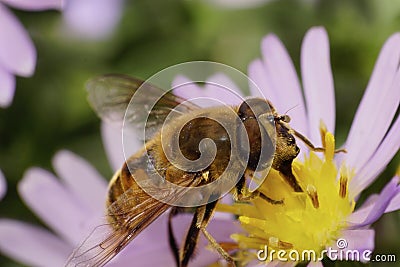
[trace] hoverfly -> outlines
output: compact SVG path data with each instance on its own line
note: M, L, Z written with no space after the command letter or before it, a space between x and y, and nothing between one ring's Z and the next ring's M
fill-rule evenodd
M106 203L107 209L106 219L111 227L111 231L97 241L89 241L90 237L78 248L74 251L66 266L103 266L115 256L144 229L170 208L169 200L185 197L186 190L169 191L150 187L146 190L135 179L151 179L152 174L156 172L165 180L185 188L195 188L217 180L225 170L237 183L233 190L236 199L243 200L253 197L260 197L273 204L280 204L283 200L275 200L257 191L249 192L246 188L246 180L259 168L264 169L269 166L279 171L284 180L297 192L303 191L292 172L292 162L299 152L294 136L299 138L314 151L320 151L324 148L315 148L309 140L289 126L290 116L278 114L272 104L267 100L259 98L246 99L237 107L218 107L202 108L177 96L135 78L123 75L104 75L93 79L88 83L89 101L100 118L104 120L122 121L132 96L136 93L139 87L146 86L146 94L151 100L153 95L163 95L148 113L146 128L152 134L146 138L144 147L126 160L121 169L115 173L109 185ZM205 229L213 214L218 198L208 203L195 208L194 216L181 250L179 249L172 233L171 218L181 210L177 207L172 207L169 218L169 241L177 266L186 267L194 251L200 231L224 259L233 265L233 259ZM212 139L217 149L216 155L210 165L199 171L189 171L181 169L167 159L161 141L161 128L163 128L163 139L167 141L175 136L178 127L182 128L178 135L179 148L186 158L193 160L200 158L199 143L205 138ZM249 143L248 156L244 162L238 154L236 158L238 167L244 168L244 174L234 169L228 169L231 151L238 148L243 140ZM135 105L127 115L128 123L143 123L137 114L144 114L143 106ZM228 135L225 129L217 122L206 117L210 114L233 125L234 133L233 137ZM180 109L180 115L175 119L163 125L164 120L178 105ZM273 146L275 148L273 156L262 156L262 151ZM271 126L276 137L273 145L271 134ZM243 128L236 128L236 124L243 124ZM141 99L144 106L148 99Z

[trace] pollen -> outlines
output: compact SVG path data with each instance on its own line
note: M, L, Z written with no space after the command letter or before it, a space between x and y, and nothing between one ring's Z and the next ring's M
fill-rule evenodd
M272 199L284 199L283 204L273 204L259 197L244 203L218 204L217 210L232 213L238 216L243 232L234 234L231 237L245 253L238 253L239 261L248 262L256 259L256 252L268 246L268 248L278 250L282 249L288 252L295 250L300 254L305 251L312 250L320 254L324 249L333 245L337 239L341 237L342 232L347 226L345 219L353 212L355 204L354 199L350 199L348 192L348 183L354 175L344 164L337 166L334 160L335 152L335 137L322 126L320 131L324 146L324 152L310 152L302 159L297 159L293 162L292 169L295 176L304 192L295 192L284 180L276 170L272 169L258 190L266 196ZM272 260L267 258L266 263Z
M209 171L204 172L202 173L202 177L206 183L207 181L208 183L209 177Z

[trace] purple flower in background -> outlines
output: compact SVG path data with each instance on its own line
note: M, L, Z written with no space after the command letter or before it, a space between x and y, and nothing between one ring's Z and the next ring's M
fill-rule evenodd
M34 73L36 62L36 51L34 45L27 32L15 16L5 5L8 5L14 8L32 11L39 11L49 9L62 9L63 0L46 0L42 1L22 0L0 0L0 86L0 106L4 108L9 106L12 102L15 90L15 75L26 77L30 77Z
M0 201L3 198L6 192L7 188L6 181L4 176L1 170L0 171Z
M0 252L5 255L17 261L30 266L63 266L71 253L89 234L104 216L106 191L107 187L106 181L88 162L69 151L59 151L53 159L53 165L58 177L48 171L38 168L31 168L25 174L18 187L20 196L30 208L52 231L20 221L0 218ZM131 266L133 262L138 266L174 266L175 262L169 248L167 234L167 217L165 213L153 223L136 238L113 260L106 266ZM121 166L124 159L122 152L121 132L116 128L103 124L102 131L105 147L111 164L115 170ZM232 219L215 218L209 225L209 230L218 240L229 241L229 235L235 231ZM205 239L201 239L197 255L192 266L205 266L218 260L218 255L204 248L207 243ZM174 218L174 231L177 235L177 240L181 240L191 220L191 215L180 215Z
M111 34L121 17L123 9L123 0L68 0L63 13L64 19L64 23L67 29L67 32L72 36L80 38L97 40L106 38Z

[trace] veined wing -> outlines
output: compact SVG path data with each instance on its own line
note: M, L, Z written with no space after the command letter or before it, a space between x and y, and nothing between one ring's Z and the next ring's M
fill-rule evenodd
M166 202L182 198L190 187L197 186L202 180L194 177L181 177L178 184L182 187L173 191L156 188L152 185L146 188L146 192L140 189L140 187L133 186L122 195L108 208L106 217L114 218L111 223L106 223L95 228L92 232L73 253L64 267L99 267L103 266L111 260L139 234L171 206L167 204L157 200L151 196L157 195L157 198L162 199ZM132 203L140 203L132 208ZM141 183L142 188L147 186Z
M146 139L151 138L160 128L165 119L172 110L177 110L178 113L185 113L200 108L197 105L163 90L142 80L125 75L117 74L109 74L96 77L88 81L86 87L88 91L88 99L92 107L100 118L106 121L121 122L125 119L125 124L137 129L144 129L143 125L145 124L146 130ZM128 105L134 96L133 104ZM175 107L179 106L178 111Z

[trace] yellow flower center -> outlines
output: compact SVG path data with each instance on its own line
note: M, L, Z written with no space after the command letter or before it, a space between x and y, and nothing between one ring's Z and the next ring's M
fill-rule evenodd
M343 164L339 171L333 159L335 151L335 143L334 136L328 132L323 132L325 152L322 159L312 152L303 161L297 160L293 163L293 172L304 191L299 193L294 191L282 178L276 170L272 169L259 189L264 194L274 200L283 200L283 204L272 204L260 198L256 198L247 203L234 203L233 205L219 204L218 210L232 213L238 215L242 227L246 233L234 234L230 237L238 243L242 251L238 256L241 261L255 260L258 250L264 250L266 245L270 249L291 251L296 250L301 256L303 251L313 250L317 255L327 247L333 245L340 236L342 230L346 227L345 218L353 212L355 204L354 199L349 199L347 190L349 181L353 175ZM274 260L268 257L267 261Z

